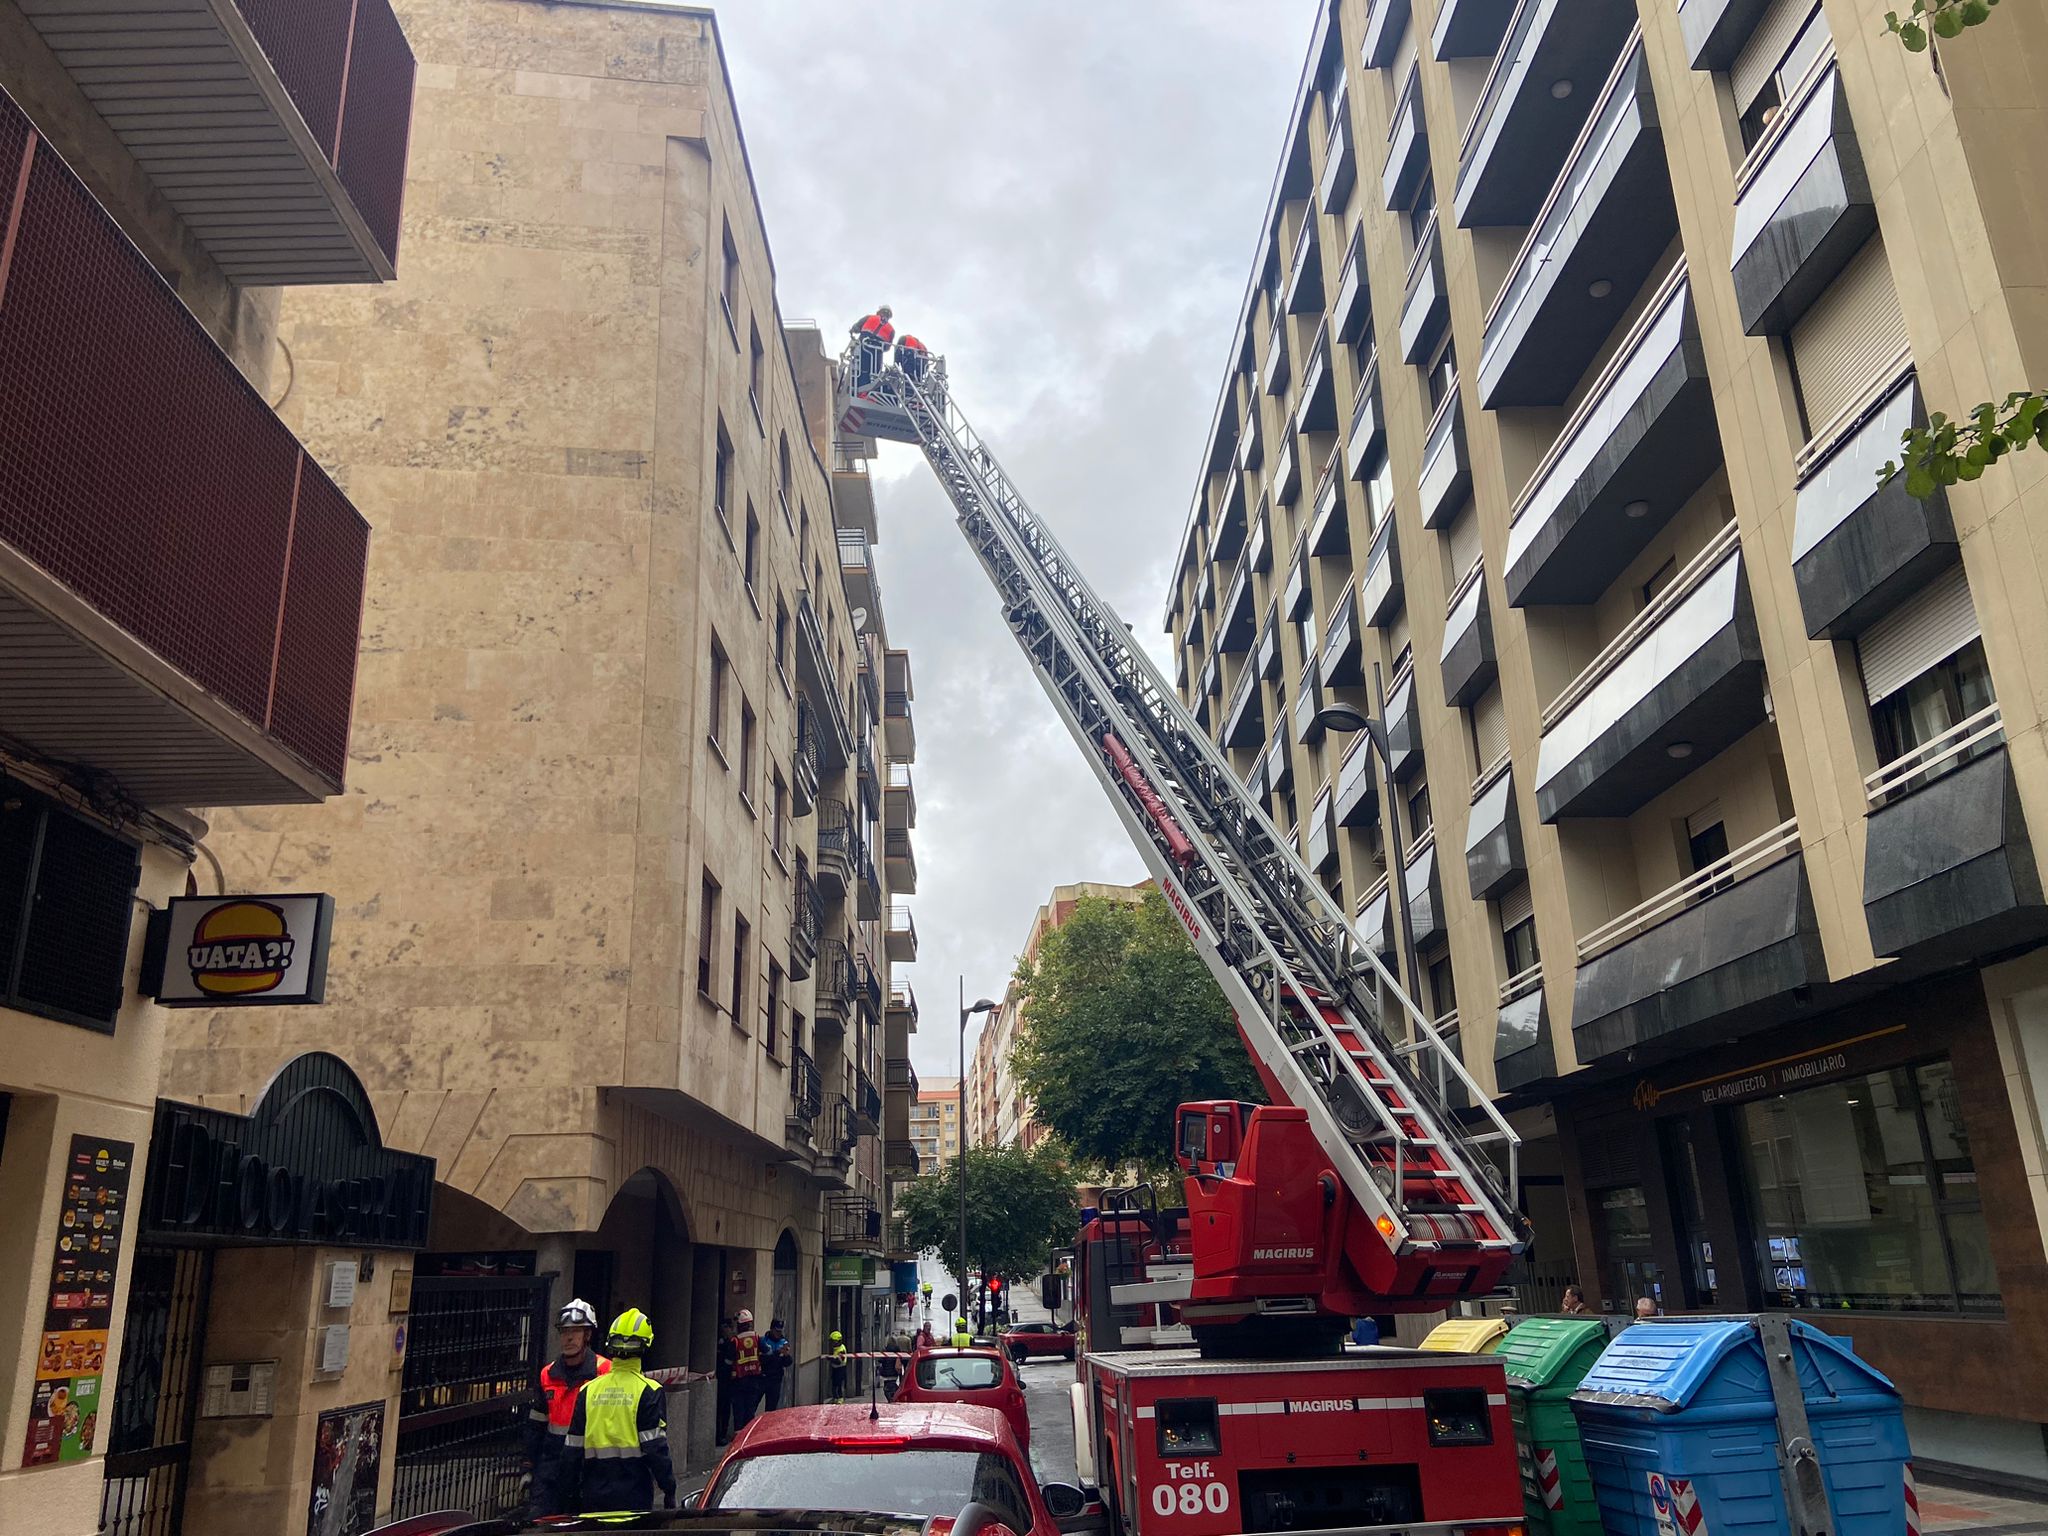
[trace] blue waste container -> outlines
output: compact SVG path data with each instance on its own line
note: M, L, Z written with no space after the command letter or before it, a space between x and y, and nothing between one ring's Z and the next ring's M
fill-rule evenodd
M1752 1318L1705 1318L1640 1323L1621 1332L1586 1375L1571 1401L1606 1536L1791 1536L1778 1454L1781 1432L1761 1335ZM1907 1529L1905 1507L1909 1452L1900 1396L1888 1379L1856 1356L1848 1343L1797 1320L1771 1319L1770 1326L1785 1328L1837 1536L1900 1536Z

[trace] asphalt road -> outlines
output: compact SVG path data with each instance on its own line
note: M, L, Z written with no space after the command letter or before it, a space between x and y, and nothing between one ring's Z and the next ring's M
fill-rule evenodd
M1075 1451L1069 1386L1076 1380L1074 1364L1063 1359L1042 1358L1032 1360L1017 1368L1026 1393L1027 1412L1032 1426L1031 1461L1039 1482L1075 1482Z

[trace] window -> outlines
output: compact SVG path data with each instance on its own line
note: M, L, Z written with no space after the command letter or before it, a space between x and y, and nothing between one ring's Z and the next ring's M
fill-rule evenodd
M806 1050L807 1032L806 1016L793 1007L790 1012L790 1044L793 1052Z
M1974 639L1877 703L1872 708L1873 729L1881 761L1889 764L1921 747L1996 702L1981 639ZM1953 767L1998 744L2000 738L1992 737L1965 752L1936 765L1939 770ZM1915 777L1909 784L1925 782Z
M756 589L760 540L760 523L750 500L747 507L742 553L743 575L749 595L754 596Z
M758 429L765 437L765 422L761 404L765 354L757 324L749 322L749 363L748 381L749 400Z
M714 959L719 920L720 887L707 870L702 875L700 898L700 927L697 969L697 990L708 999L714 996Z
M751 940L751 926L745 918L735 913L731 963L729 1013L732 1022L743 1030L746 1026L746 1009Z
M739 260L729 221L725 221L722 228L720 294L725 319L732 333L734 344L738 344L737 313L739 306Z
M1501 690L1497 684L1490 687L1475 700L1470 711L1470 717L1476 772L1482 772L1502 758L1509 750L1509 738Z
M1442 337L1436 345L1426 365L1426 382L1431 411L1437 410L1456 388L1458 372L1454 340L1451 329L1447 326Z
M1738 1115L1754 1228L1752 1237L1766 1305L1837 1310L1997 1313L2002 1310L1957 1081L1947 1059L1868 1074L1742 1105Z
M762 1037L764 1048L771 1057L780 1059L780 1015L782 1003L783 972L778 962L771 957L767 960L767 967L762 1010Z
M1685 830L1690 873L1696 874L1726 858L1731 850L1722 813L1717 802L1704 810L1687 818ZM1733 884L1732 877L1722 876L1711 883L1711 890L1719 891Z
M1509 979L1521 975L1540 963L1540 954L1533 914L1532 894L1525 880L1513 889L1503 893L1499 905L1504 961Z
M1426 781L1419 781L1415 787L1408 792L1407 804L1409 841L1411 846L1433 827L1433 820L1428 787Z
M1670 586L1676 575L1678 567L1676 557L1672 556L1664 561L1641 586L1639 593L1639 610L1646 610Z
M774 652L776 664L786 679L789 667L790 614L785 600L779 592L777 596L774 636Z
M1688 1308L1714 1308L1718 1297L1718 1276L1712 1242L1708 1235L1698 1160L1691 1121L1681 1114L1663 1120L1659 1127L1664 1167L1671 1186L1671 1200L1680 1254L1687 1264L1681 1273Z
M1419 956L1424 968L1433 1021L1441 1021L1457 1011L1454 974L1448 948Z
M788 806L788 792L782 772L778 767L772 774L771 813L771 847L779 859L784 856L786 825Z
M800 502L798 518L798 556L799 580L804 566L810 558L810 523L807 506Z
M729 508L731 503L733 452L731 441L721 415L716 428L714 483L714 510L729 539L731 535Z
M138 880L140 856L137 847L106 832L16 780L0 781L0 930L0 1004L105 1033L114 1031L124 994L131 907Z
M723 738L724 732L725 704L730 672L729 662L723 647L714 636L710 654L710 674L706 709L707 737L722 759L725 755Z
M751 810L754 796L754 759L756 735L756 715L742 693L740 707L740 730L738 773L740 794Z
M1730 69L1730 84L1735 95L1745 152L1755 146L1782 111L1787 100L1832 39L1817 0L1778 0L1760 20Z
M1394 497L1394 478L1389 457L1382 452L1368 479L1366 487L1368 509L1372 527L1377 530L1392 513Z
M777 488L782 511L786 525L791 524L792 515L790 503L790 492L792 480L790 447L787 430L779 432L778 451L778 471Z
M1436 205L1432 176L1424 173L1404 213L1404 220L1409 238L1411 252L1421 248L1429 236L1431 226L1436 216Z
M1846 419L1872 395L1873 387L1897 375L1894 365L1908 346L1905 323L1881 236L1873 236L1792 327L1786 339L1806 440L1823 436L1832 424Z

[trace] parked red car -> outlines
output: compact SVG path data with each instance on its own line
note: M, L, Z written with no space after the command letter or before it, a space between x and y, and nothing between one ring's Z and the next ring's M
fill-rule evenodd
M969 1503L980 1503L1002 1523L990 1532L1007 1530L1017 1536L1060 1536L1059 1519L1080 1515L1084 1496L1072 1485L1055 1484L1042 1491L1032 1478L1027 1456L1003 1413L978 1405L934 1401L888 1404L871 1411L867 1405L804 1407L770 1412L750 1422L736 1436L694 1508L708 1513L751 1509L802 1510L814 1505L906 1517L936 1517L924 1528L932 1536L943 1536ZM954 1355L993 1352L942 1351Z
M894 1399L898 1403L952 1403L973 1404L996 1409L1006 1418L1019 1444L1029 1451L1030 1427L1023 1390L1010 1361L995 1347L925 1349L914 1354Z
M1077 1357L1077 1332L1074 1324L1061 1325L1047 1322L1013 1324L1002 1334L1001 1343L1015 1363L1020 1364L1031 1358L1059 1358L1071 1361Z

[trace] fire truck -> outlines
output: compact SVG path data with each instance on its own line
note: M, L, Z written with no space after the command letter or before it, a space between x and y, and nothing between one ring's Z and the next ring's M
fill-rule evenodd
M1186 932L1229 999L1269 1103L1184 1103L1175 1123L1184 1204L1162 1209L1149 1189L1111 1192L1078 1238L1073 1268L1082 1340L1073 1390L1079 1474L1100 1490L1117 1536L1201 1536L1299 1529L1520 1536L1522 1502L1501 1366L1487 1358L1344 1347L1350 1317L1440 1309L1491 1292L1528 1237L1516 1204L1518 1140L1457 1056L1366 944L1134 639L1023 498L954 402L943 358L918 358L914 375L856 349L841 372L840 431L917 445L934 471L1002 605L1005 620ZM1477 1108L1468 1126L1449 1107L1455 1093Z

